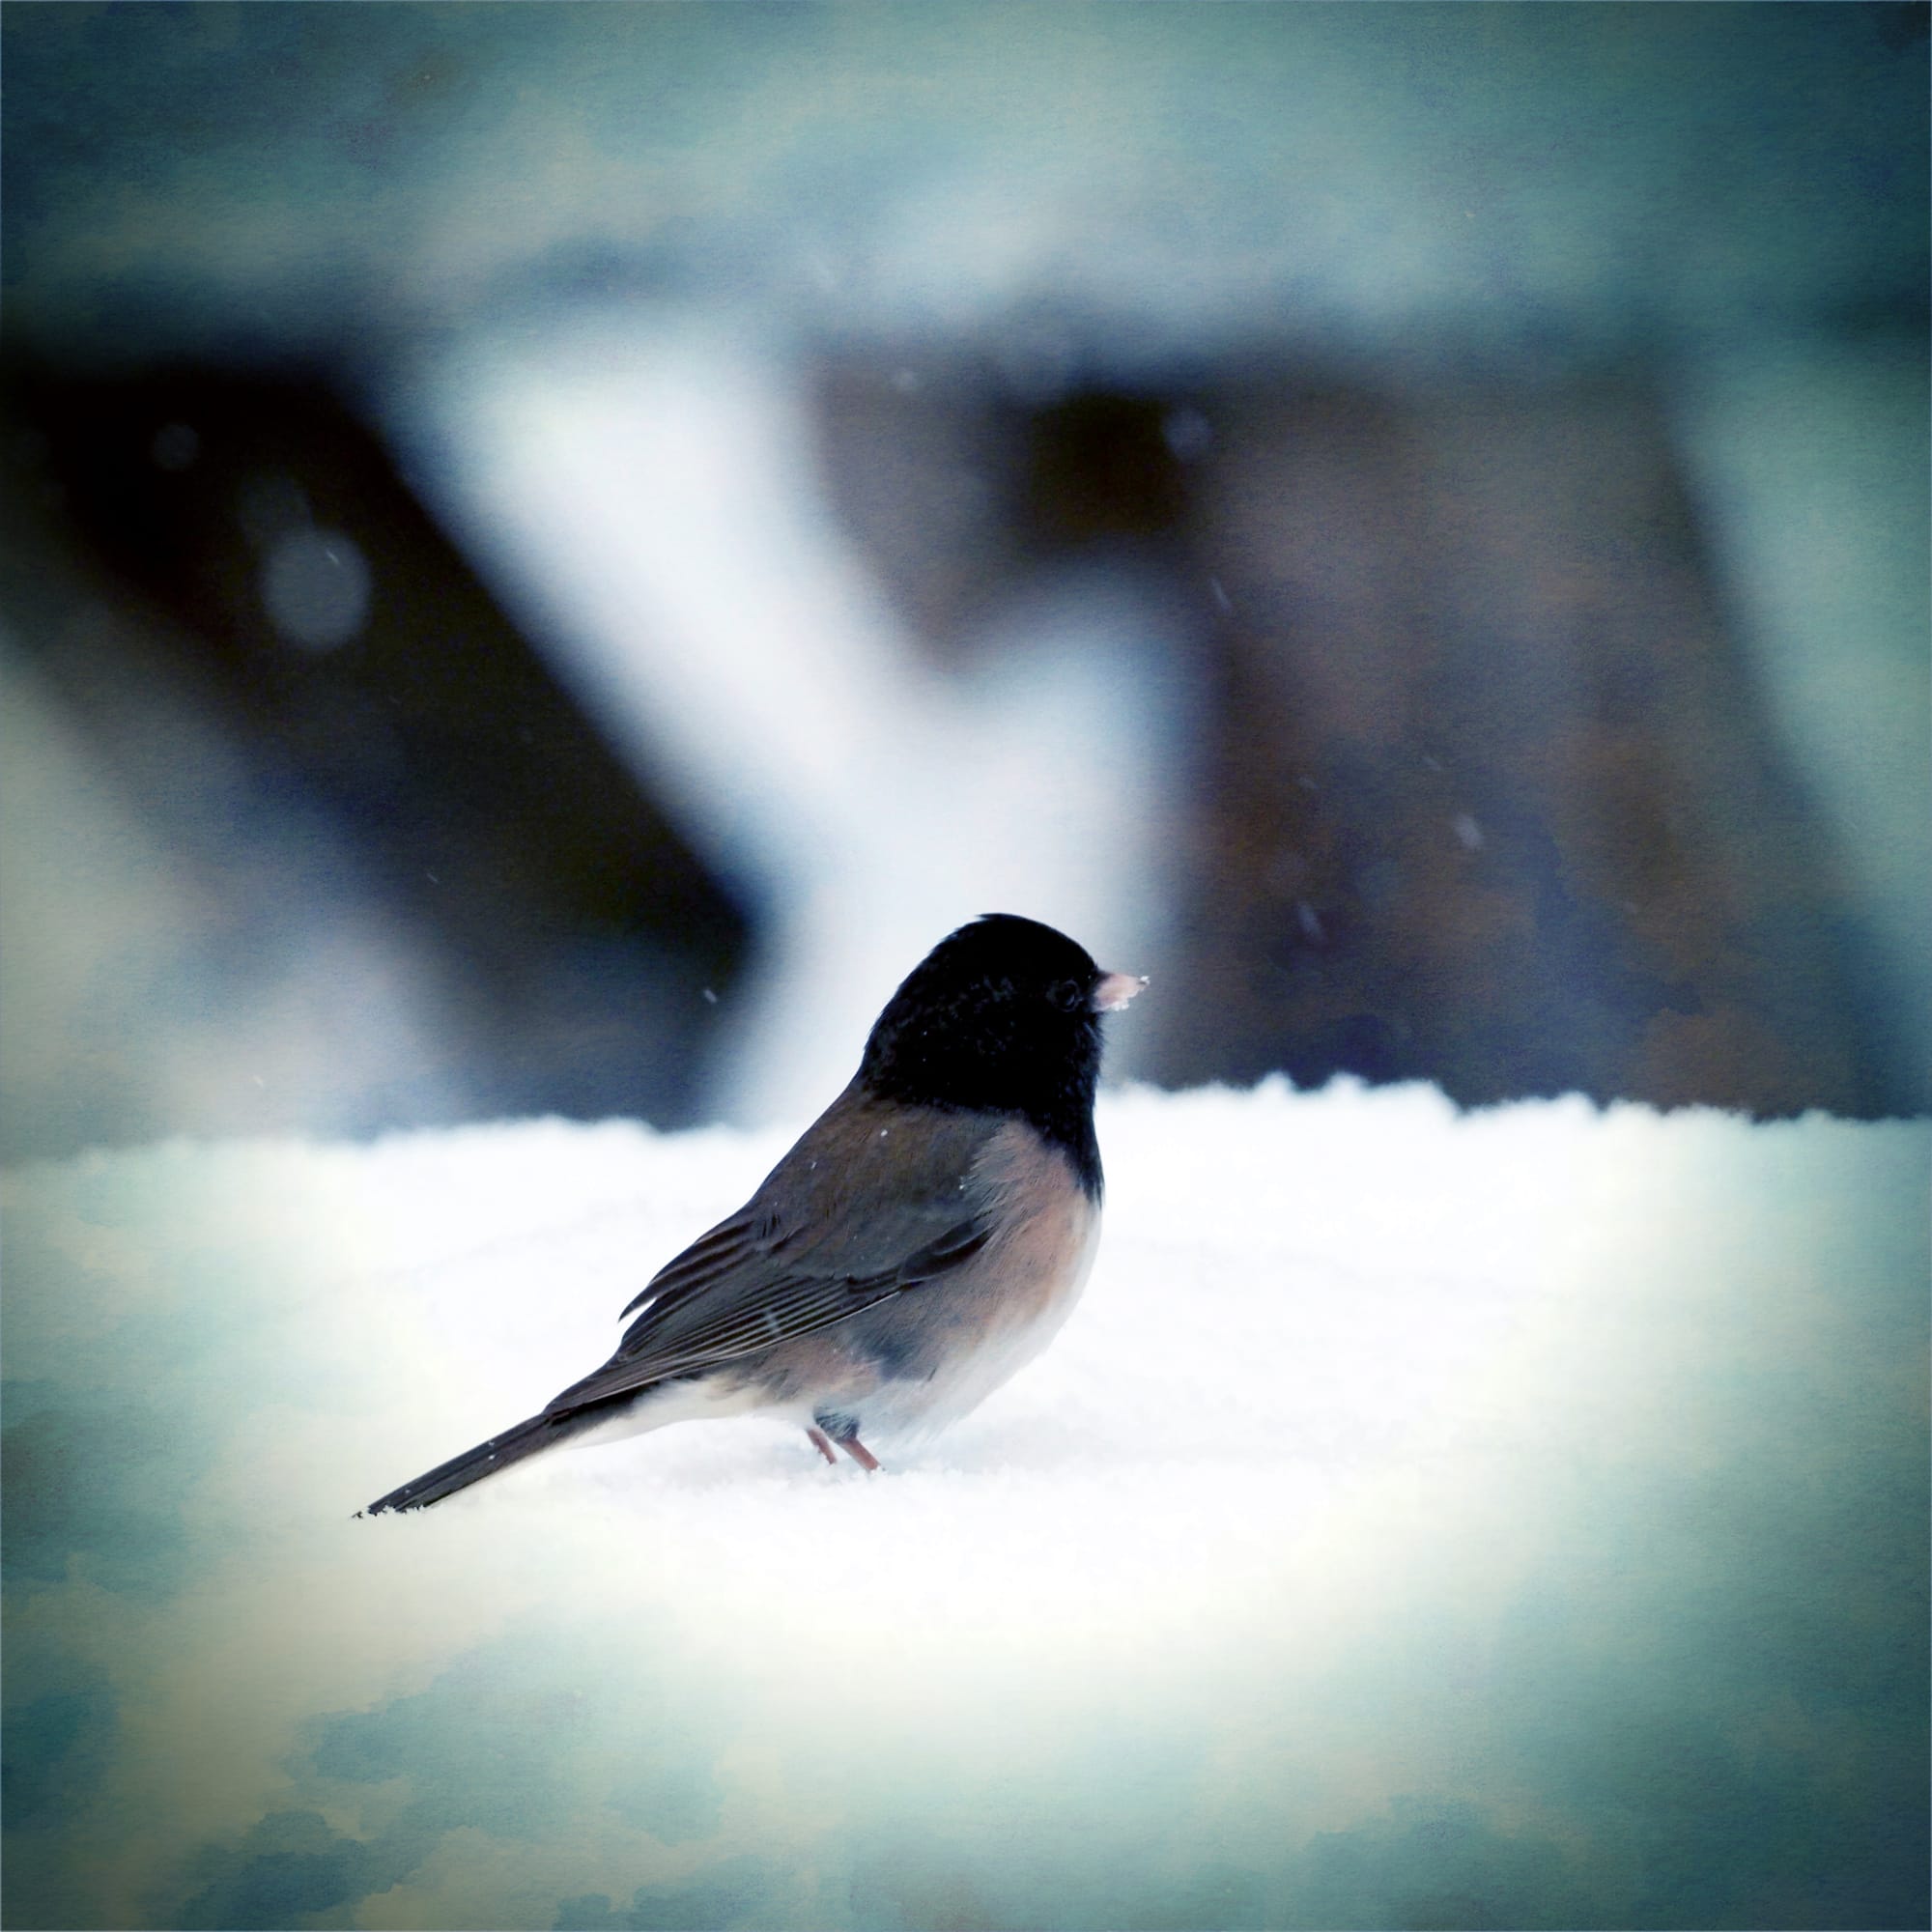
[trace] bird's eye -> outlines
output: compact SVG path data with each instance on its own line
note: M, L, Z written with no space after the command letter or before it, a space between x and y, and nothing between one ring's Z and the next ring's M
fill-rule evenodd
M1076 981L1069 980L1055 981L1048 989L1048 998L1051 1004L1061 1010L1070 1012L1077 1010L1086 1001L1086 990Z

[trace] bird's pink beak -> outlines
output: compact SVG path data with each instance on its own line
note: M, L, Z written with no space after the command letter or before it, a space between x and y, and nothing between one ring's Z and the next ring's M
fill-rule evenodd
M1103 1012L1120 1010L1150 983L1145 976L1112 973L1103 977L1095 986L1091 999L1093 1010Z

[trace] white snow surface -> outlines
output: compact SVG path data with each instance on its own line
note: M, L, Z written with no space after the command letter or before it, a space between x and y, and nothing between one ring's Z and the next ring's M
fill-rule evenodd
M528 1122L350 1145L174 1145L17 1171L6 1179L10 1456L25 1441L28 1498L10 1561L9 1701L92 1696L113 1719L94 1761L64 1745L38 1773L60 1802L10 1833L11 1889L36 1923L423 1926L1882 1923L1921 1876L1928 1124L1781 1123L1560 1100L1462 1115L1431 1089L1293 1091L1275 1081L1255 1091L1102 1096L1107 1219L1087 1296L1050 1351L947 1434L877 1475L823 1464L801 1434L760 1420L696 1424L538 1458L426 1514L353 1520L364 1501L526 1414L610 1352L619 1309L657 1265L747 1195L791 1136Z

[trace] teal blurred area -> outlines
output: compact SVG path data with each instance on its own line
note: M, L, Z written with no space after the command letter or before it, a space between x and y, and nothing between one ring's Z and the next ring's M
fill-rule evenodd
M1278 334L1337 344L1403 344L1412 355L1548 359L1848 327L1919 304L1924 293L1924 12L1915 6L1643 9L1319 5L1282 9L955 7L912 10L406 7L358 12L274 5L184 10L17 9L9 27L9 326L94 356L346 351L605 282L859 330L1013 328L1029 300L1117 329L1122 360Z

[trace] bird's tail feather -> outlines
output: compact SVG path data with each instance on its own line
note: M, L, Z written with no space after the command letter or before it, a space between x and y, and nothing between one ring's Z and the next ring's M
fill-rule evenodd
M529 1418L403 1485L368 1505L363 1514L369 1515L424 1508L535 1453L556 1445L606 1417L600 1407L558 1414L542 1414Z

